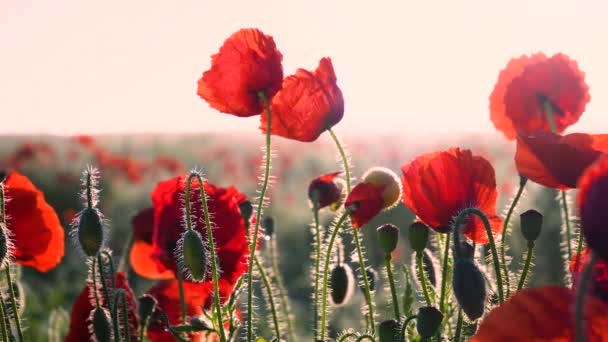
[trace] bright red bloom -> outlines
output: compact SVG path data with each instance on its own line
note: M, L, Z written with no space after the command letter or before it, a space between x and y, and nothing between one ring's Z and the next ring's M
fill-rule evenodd
M577 195L577 204L581 221L582 231L588 246L590 248L602 258L608 260L608 227L606 223L608 222L608 202L607 198L608 190L608 156L604 155L584 172L579 181L579 191Z
M593 268L589 291L604 301L608 303L608 261L598 257ZM575 254L572 259L569 268L573 278L573 289L576 288L580 277L583 271L585 265L589 259L591 251L590 249L584 249L579 256L579 254Z
M272 100L270 105L272 117L271 133L286 138L306 142L315 141L322 133L336 124L342 119L344 112L344 99L341 91L337 84L337 79L330 58L322 58L314 73L303 69L297 69L296 74L286 78L283 82L282 88ZM266 133L267 121L267 113L264 111L261 117L261 130Z
M14 246L13 255L15 262L25 266L31 267L41 272L46 272L58 265L64 254L64 230L55 211L45 200L43 193L33 185L27 177L13 171L8 174L4 180L5 190L5 195L8 200L6 204L7 226L11 233Z
M537 130L550 131L550 127L545 109L546 104L551 106L558 134L562 132L569 126L578 121L590 99L587 86L584 79L585 74L579 70L576 62L565 55L560 53L548 57L541 53L537 53L530 56L525 55L519 58L510 60L505 69L501 71L494 89L490 97L490 117L496 129L503 132L509 140L514 140L519 130L528 135Z
M158 183L152 194L153 208L146 209L139 213L133 220L134 236L135 240L130 256L132 265L135 271L145 277L156 279L166 279L174 277L176 270L174 255L176 245L183 231L182 222L182 211L186 177L180 176ZM233 285L247 269L247 263L249 252L245 222L241 216L239 204L246 200L246 196L233 187L221 188L205 182L204 187L208 199L207 203L214 225L214 240L222 278ZM207 231L204 223L198 186L198 182L194 180L191 187L192 215L202 220L193 220L193 227L207 241Z
M308 196L312 203L314 196L317 196L318 205L318 209L340 202L342 195L342 184L337 182L335 178L343 172L332 172L316 178L309 184L308 191Z
M515 157L516 165L519 173L535 182L552 188L561 189L575 188L582 172L603 154L608 152L608 134L601 134L593 135L581 133L575 133L563 136L549 132L538 131L531 135L517 135L517 149Z
M483 211L490 221L492 231L495 236L502 227L502 222L496 213L497 190L494 170L491 164L482 157L473 155L471 151L458 148L452 148L448 150L424 154L417 157L412 161L402 166L403 200L405 205L409 208L426 224L438 232L449 232L453 220L463 209L474 207ZM482 221L476 216L472 216L462 230L463 234L475 242L483 244L488 242L488 237Z
M525 289L518 292L501 305L490 312L481 323L476 334L470 341L475 342L497 342L526 341L539 342L543 341L560 342L575 341L574 312L575 293L571 289L558 287L542 287L544 288ZM608 306L593 297L588 297L584 306L583 319L587 336L589 342L608 341Z
M365 183L358 183L352 190L345 202L345 208L351 208L352 212L351 217L352 226L355 228L359 228L370 221L381 212L384 206L384 192L385 186Z
M70 326L68 333L66 337L66 342L74 342L91 341L93 337L89 329L91 325L90 319L91 313L95 306L95 300L89 286L85 287L76 300L72 308ZM138 338L139 318L137 308L137 302L124 273L122 272L116 274L115 283L117 288L125 290L126 299L128 314L130 334L133 342L137 342ZM100 305L107 309L104 296L99 295ZM123 334L124 328L121 324L121 334Z
M241 29L229 37L224 43L217 54L212 56L211 68L203 73L202 77L198 82L198 95L208 102L210 106L222 112L242 117L257 115L263 111L264 105L258 96L258 92L264 92L265 96L269 99L279 91L283 77L282 60L282 55L277 49L273 38L257 29Z

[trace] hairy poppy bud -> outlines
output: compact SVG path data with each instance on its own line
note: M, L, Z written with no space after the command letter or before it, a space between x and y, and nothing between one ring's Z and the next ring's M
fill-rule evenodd
M204 281L207 268L207 255L201 235L196 230L186 230L183 234L179 246L181 245L181 259L178 254L178 259L182 262L184 267L187 271L191 279L195 281Z
M82 249L87 256L91 257L96 256L103 245L104 239L104 231L100 215L97 209L87 207L82 210L79 216L77 232L78 240Z
M274 234L275 226L274 218L270 216L265 216L262 220L261 224L264 229L265 235L268 237L272 238Z
M342 265L337 265L332 269L330 277L330 282L331 296L333 304L338 305L346 304L350 299L353 293L354 287L354 279L352 269L346 264L340 264Z
M385 320L379 324L378 329L379 342L392 342L397 341L397 337L399 333L399 323L395 320Z
M437 331L443 319L443 314L435 307L428 306L426 307L421 307L418 312L417 323L416 327L418 332L422 338L429 338L433 336Z
M543 215L535 210L528 210L520 215L520 219L521 231L525 239L529 242L534 242L539 237L541 230L543 222Z
M398 204L401 198L401 183L398 176L390 169L382 167L375 167L368 170L362 177L362 182L365 183L377 186L383 186L384 188L382 195L384 201L383 205L383 209L388 209L393 207Z
M92 323L93 332L95 336L96 342L112 342L112 328L110 323L110 319L109 315L105 309L98 307L93 310L91 319Z
M475 249L471 244L465 241L460 241L460 257L466 259L473 259L474 255ZM456 248L456 247L457 246L453 247Z
M143 294L145 295L140 296L138 302L139 300L139 316L141 320L142 324L147 324L148 319L151 317L158 304L157 299L152 296L148 294Z
M343 198L343 193L344 183L339 178L335 178L342 172L334 172L316 178L309 184L308 191L308 197L311 203L317 205L317 209L321 209L328 206L332 209L340 206Z
M248 222L251 217L253 213L253 206L251 202L248 200L246 200L239 204L239 208L241 213L241 215L246 222Z
M417 221L412 224L409 228L409 234L408 236L411 248L417 252L421 252L425 249L428 242L429 236L429 227L421 222Z
M395 226L389 223L390 224L385 224L381 226L377 229L377 233L380 245L383 250L385 254L389 254L394 251L397 245L399 236L399 229Z
M482 316L485 310L486 292L485 280L481 272L472 260L460 258L454 262L454 270L452 283L455 296L460 306L470 320L475 320Z

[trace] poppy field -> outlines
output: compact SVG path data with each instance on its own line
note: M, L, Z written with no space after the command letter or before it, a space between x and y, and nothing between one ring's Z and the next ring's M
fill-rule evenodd
M220 115L259 118L259 124L246 134L99 136L0 136L0 341L152 341L340 341L608 341L608 202L603 198L608 188L608 135L573 132L568 128L582 119L591 97L584 73L571 55L536 52L514 57L496 72L496 85L487 91L488 112L478 120L490 120L496 130L483 135L456 134L439 137L340 134L340 122L348 120L348 107L340 86L339 66L322 56L314 69L285 73L280 45L270 33L247 27L218 42L218 51L203 63L193 94Z

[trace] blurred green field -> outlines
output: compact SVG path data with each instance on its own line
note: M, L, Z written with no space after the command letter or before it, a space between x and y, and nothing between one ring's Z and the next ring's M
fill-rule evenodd
M68 234L70 217L81 208L78 194L80 173L88 163L101 168L101 210L111 221L111 247L118 259L125 252L131 228L130 219L141 209L150 205L150 193L157 182L186 172L193 167L201 167L210 182L222 186L234 185L253 199L260 171L262 135L252 134L217 134L193 135L146 135L94 137L96 150L72 137L38 136L0 136L0 169L16 168L27 176L45 193L47 200L57 211ZM324 136L317 142L308 144L293 142L278 138L273 140L273 183L270 193L270 205L265 213L274 217L280 255L279 263L297 320L297 331L305 337L311 330L311 305L310 256L312 239L309 226L313 218L307 200L307 185L314 177L340 169L335 148L328 137ZM344 140L351 156L354 175L360 175L371 166L385 166L400 174L399 167L417 154L453 146L467 147L489 159L495 167L500 196L499 211L506 206L518 183L513 160L514 146L497 134L468 136L411 138L394 135L345 136ZM72 303L85 284L86 272L83 261L76 253L70 241L66 241L65 257L57 268L44 274L25 268L21 274L26 296L25 324L31 341L46 341L49 316L53 310L60 308L70 311ZM519 206L520 211L535 208L545 215L545 226L537 245L535 261L530 286L564 283L563 263L559 247L560 211L555 201L556 191L530 184ZM381 251L377 247L375 228L384 222L391 222L401 228L402 237L398 249L397 270L410 263L411 253L406 238L406 229L415 217L401 204L396 208L376 218L362 229L370 263L378 271L383 263ZM349 305L333 310L332 334L347 328L360 326L363 297L359 291ZM511 265L520 270L525 244L519 232L518 220L514 220L513 233L508 240L514 261ZM379 315L386 318L392 310L383 299L387 297L386 282L380 279L377 289ZM142 293L153 284L130 271L129 280L136 293ZM327 225L333 217L325 212L321 219ZM402 273L398 270L397 277L401 292L403 283ZM346 250L351 251L350 239L347 233L345 237ZM271 336L264 324L261 319L263 336ZM97 165L103 160L107 165Z

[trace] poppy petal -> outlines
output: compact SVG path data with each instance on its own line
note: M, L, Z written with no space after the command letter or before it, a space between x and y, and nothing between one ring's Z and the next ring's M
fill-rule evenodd
M364 183L358 183L352 190L345 202L345 208L354 207L354 211L351 215L351 220L353 228L359 228L370 221L382 211L384 202L383 192L385 187L372 184Z

